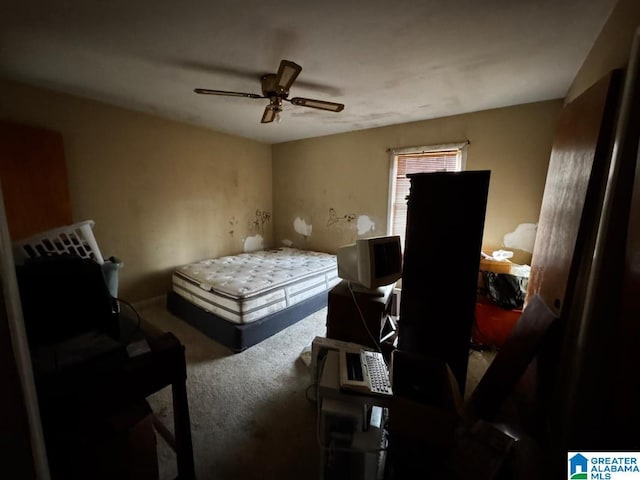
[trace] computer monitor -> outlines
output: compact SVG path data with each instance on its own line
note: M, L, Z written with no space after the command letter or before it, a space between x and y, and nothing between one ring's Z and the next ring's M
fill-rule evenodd
M379 287L389 285L400 279L402 272L402 260L400 236L384 236L358 239L356 243L339 248L337 252L338 276L343 279L349 281L360 290L369 290L373 292Z

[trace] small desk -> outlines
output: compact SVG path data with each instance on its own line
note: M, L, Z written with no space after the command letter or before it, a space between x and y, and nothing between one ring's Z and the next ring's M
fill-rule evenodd
M379 345L375 345L363 323L363 318L367 327L378 343L384 341L395 333L395 326L391 320L391 312L393 293L393 285L381 287L382 295L374 295L355 290L352 294L347 281L342 281L330 290L328 297L327 330L327 338L356 343L377 349Z
M167 386L172 388L176 454L179 479L195 479L195 473L186 384L186 367L184 347L172 333L146 330L139 332L139 338L143 338L148 344L148 351L125 359L115 360L111 363L101 362L97 368L62 369L44 374L34 371L38 393L42 421L45 432L49 429L54 432L58 429L90 422L98 416L105 417L138 401Z

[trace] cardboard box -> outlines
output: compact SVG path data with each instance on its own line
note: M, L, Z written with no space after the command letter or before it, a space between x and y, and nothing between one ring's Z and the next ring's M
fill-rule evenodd
M497 273L507 274L511 274L511 269L514 264L510 260L499 261L482 258L480 262L480 271L487 271Z
M531 265L532 253L527 251L503 246L489 245L482 245L482 251L491 256L494 251L505 250L513 253L513 256L509 259L512 263L522 265Z
M481 257L479 270L505 274L517 275L521 275L521 269L523 265L531 265L532 254L525 251L511 248L491 246L483 246L481 251L490 256L494 251L505 250L510 252L514 255L510 259L502 261Z

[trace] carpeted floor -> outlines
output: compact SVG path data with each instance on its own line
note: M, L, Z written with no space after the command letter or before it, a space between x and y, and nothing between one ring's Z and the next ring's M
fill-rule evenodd
M262 480L313 479L320 477L320 451L316 438L316 404L306 396L310 381L309 369L299 356L304 348L310 345L314 337L325 335L326 309L321 310L259 344L237 354L231 354L228 350L168 312L162 298L138 306L139 313L149 322L164 330L173 332L186 347L188 375L187 384L197 479L249 479L258 478ZM172 431L171 390L167 388L150 397L149 401L157 417ZM160 476L162 480L176 477L175 454L158 435L158 449ZM492 355L471 352L466 393L471 391L490 362Z

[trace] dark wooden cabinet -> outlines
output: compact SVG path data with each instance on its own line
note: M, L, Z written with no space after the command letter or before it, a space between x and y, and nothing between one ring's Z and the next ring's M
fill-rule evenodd
M378 344L388 336L393 334L395 329L393 324L389 325L391 313L393 290L393 286L383 287L382 289L384 294L379 296L357 291L352 294L346 281L342 281L329 292L328 299L327 328L327 338L356 343L370 347L377 348L373 341L372 335ZM367 333L367 328L371 334Z
M465 384L470 340L475 307L478 272L490 175L490 171L467 171L463 172L444 172L409 175L411 185L408 206L399 325L398 349L439 358L448 363L463 393Z

